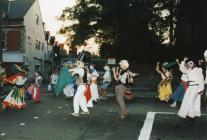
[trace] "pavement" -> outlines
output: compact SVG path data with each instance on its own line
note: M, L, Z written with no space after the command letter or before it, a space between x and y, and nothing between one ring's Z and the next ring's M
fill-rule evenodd
M77 118L70 115L73 111L72 106L72 99L67 99L62 95L58 97L48 93L44 85L41 91L41 103L37 104L27 100L27 108L23 110L4 110L0 109L0 140L207 140L207 120L205 103L202 104L202 116L193 122L184 120L180 118L176 114L179 108L170 108L168 104L159 101L158 99L154 98L155 91L148 89L138 89L134 91L137 96L130 102L126 103L130 114L124 119L120 119L116 102L112 93L108 100L102 100L95 104L94 103L94 108L90 108L90 115L82 115Z

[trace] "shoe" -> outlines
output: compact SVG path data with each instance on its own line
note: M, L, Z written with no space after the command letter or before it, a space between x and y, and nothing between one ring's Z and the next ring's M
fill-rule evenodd
M172 107L176 107L176 103L173 103L169 106Z
M119 118L124 119L125 117L125 115L121 115L121 117Z
M71 113L72 116L79 117L79 114L75 113Z
M88 111L86 112L81 112L81 114L85 115L86 114L87 115L91 113Z

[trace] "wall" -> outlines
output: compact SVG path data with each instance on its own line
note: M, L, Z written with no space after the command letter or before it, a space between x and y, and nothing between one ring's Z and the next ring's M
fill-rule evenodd
M40 65L39 71L43 72L43 63L42 61L44 57L44 48L45 50L44 43L45 39L44 28L41 13L38 0L36 0L25 16L24 19L24 24L26 27L26 42L25 55L26 53L25 59L25 63L30 65L30 72L33 73L35 69L35 65Z

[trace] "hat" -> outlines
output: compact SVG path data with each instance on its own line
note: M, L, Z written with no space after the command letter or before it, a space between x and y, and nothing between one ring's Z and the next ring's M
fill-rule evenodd
M168 62L164 62L162 65L163 68L167 68L168 64Z
M110 70L109 66L104 66L104 70L109 71L110 71Z
M75 64L77 67L83 68L84 67L84 63L81 61L76 61Z
M127 60L121 60L119 63L120 66L123 66L127 69L129 66L129 64Z
M192 68L194 64L194 62L192 61L190 61L186 64L190 65L188 66Z
M207 62L207 49L204 53L204 57L206 62Z

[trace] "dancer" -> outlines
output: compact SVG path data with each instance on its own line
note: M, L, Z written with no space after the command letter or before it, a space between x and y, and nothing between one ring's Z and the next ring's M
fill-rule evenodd
M206 66L205 77L206 75L205 80L205 90L206 102L207 100L207 49L204 53L205 64Z
M58 77L59 77L58 72L58 68L56 68L56 69L50 77L51 93L52 91L54 95L55 94L54 92L55 88L54 90L56 83L57 85Z
M170 103L170 107L175 107L177 106L177 102L182 102L184 95L185 91L187 90L188 84L188 77L186 73L182 73L181 80L179 85L174 92L171 97L174 101L171 105ZM189 69L189 66L187 62L186 65L186 69ZM179 66L180 68L180 65L179 60L176 60Z
M183 58L185 59L181 62L180 69L182 72L187 74L189 82L189 85L184 96L183 101L182 103L179 111L178 114L180 117L184 118L188 117L192 119L201 115L201 109L200 111L201 103L201 95L204 89L204 80L202 72L202 69L197 67L196 66L193 61L189 61L188 64L189 64L191 69L187 69L185 65L185 64L188 59L187 58Z
M129 67L129 64L127 60L122 60L119 62L119 66L121 67L115 68L112 69L114 78L116 81L115 92L116 98L120 111L121 119L123 119L128 115L128 111L125 105L124 98L124 93L125 95L127 81L128 73L127 71Z
M102 85L100 87L100 95L101 97L99 98L106 100L107 99L106 94L107 96L107 91L109 84L110 86L111 80L111 76L110 67L108 66L104 66L104 68L105 72L103 76Z
M96 102L97 104L99 97L97 83L97 79L99 76L98 72L97 71L93 65L90 65L90 74L91 72L90 77L91 84L90 85L91 95L92 101Z
M78 75L78 79L77 82L78 86L77 90L73 99L73 106L74 112L70 114L73 116L78 117L79 117L80 113L79 115L79 108L80 106L82 110L81 114L89 114L89 109L88 111L86 97L84 95L86 90L86 86L85 83L86 85L85 81L86 82L83 78L85 73L83 67L84 67L84 63L80 61L76 62L76 68L70 70L74 75Z
M35 103L39 103L41 101L40 94L40 89L42 81L42 77L39 71L36 71L35 74L35 81L34 88L32 96L32 98Z
M162 101L164 101L168 102L168 100L169 100L172 93L171 83L172 77L172 76L170 72L166 67L168 64L168 62L163 63L161 69L160 68L160 64L161 63L157 62L156 69L156 71L160 74L162 79L158 86L159 99Z
M6 98L4 99L3 104L3 109L6 109L10 107L18 109L22 109L26 107L25 98L25 89L24 87L25 83L27 80L25 73L19 66L15 65L13 66L16 67L18 71L17 72L15 75L7 79L7 83L8 82L16 86L10 91L10 92Z

